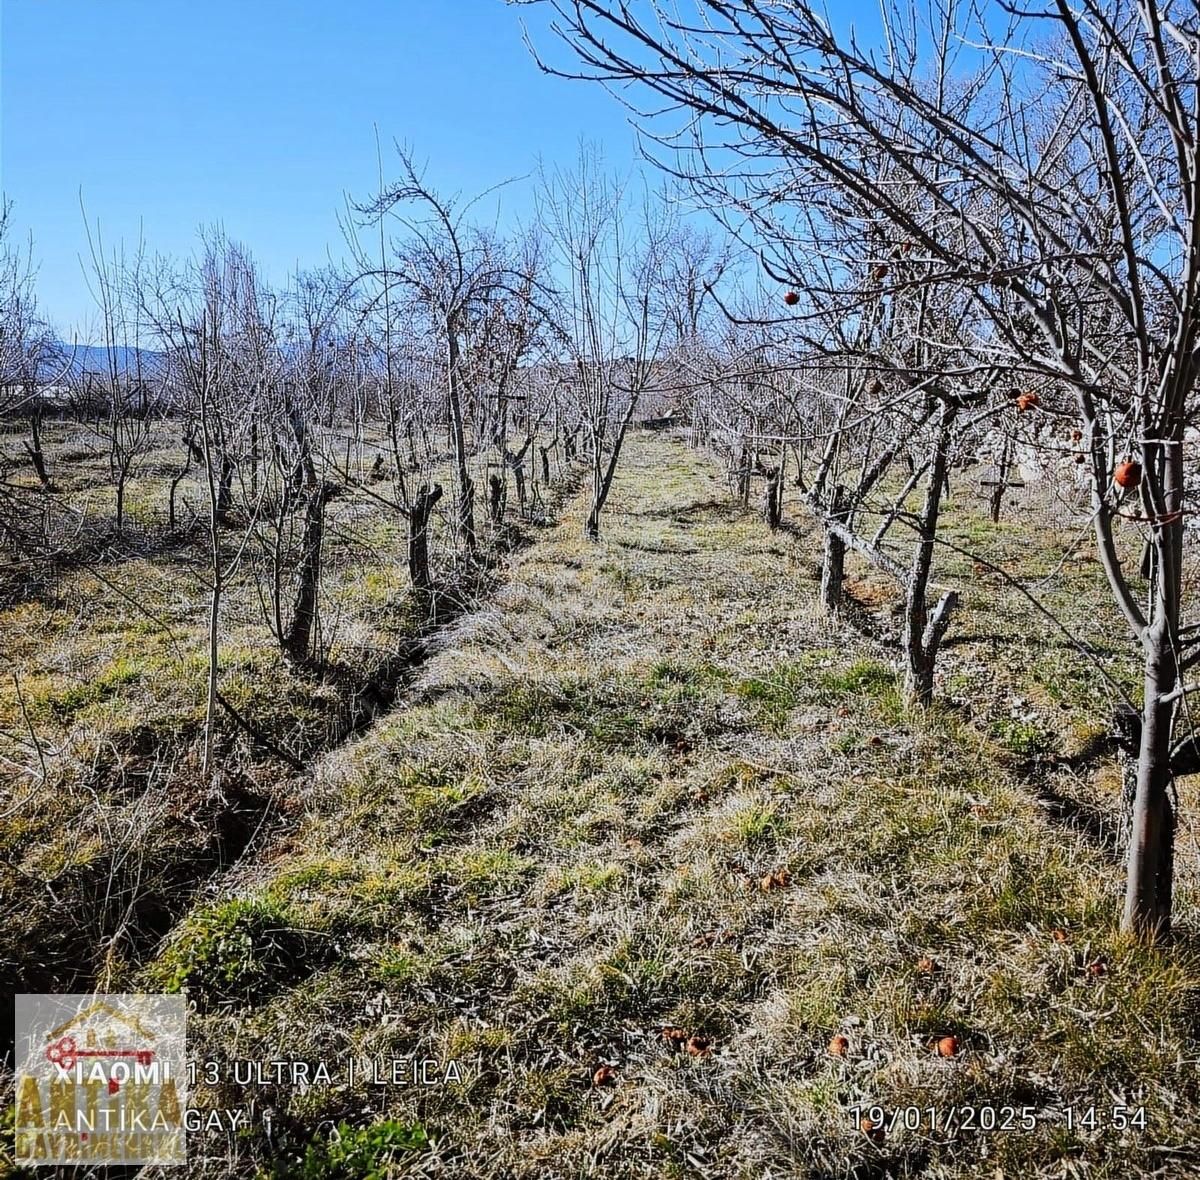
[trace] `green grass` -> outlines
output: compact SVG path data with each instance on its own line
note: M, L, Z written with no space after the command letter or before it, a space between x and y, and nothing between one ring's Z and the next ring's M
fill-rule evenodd
M289 985L320 964L323 949L310 933L295 928L286 908L271 900L234 899L198 909L179 927L165 953L147 970L147 983L168 993L183 991L202 1009L249 1007L262 1000L265 994Z
M894 713L899 711L895 672L873 659L859 659L844 667L838 666L838 653L828 650L806 652L801 659L781 663L767 674L742 680L737 686L737 693L754 708L760 723L776 733L785 731L791 712L803 705L830 705L846 702L873 701L884 704Z
M388 1180L402 1157L429 1150L430 1136L419 1123L403 1123L392 1120L384 1120L364 1127L355 1127L343 1121L327 1134L317 1133L305 1147L302 1158L295 1161L279 1161L268 1171L261 1173L262 1180Z

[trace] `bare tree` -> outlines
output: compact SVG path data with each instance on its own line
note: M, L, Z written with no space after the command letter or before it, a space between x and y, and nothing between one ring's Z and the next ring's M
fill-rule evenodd
M100 231L87 228L91 267L89 285L97 307L103 365L99 372L82 367L75 371L72 379L82 391L82 400L95 411L90 426L103 438L108 451L110 476L116 494L114 527L118 538L124 534L127 485L136 465L151 444L153 426L158 409L156 387L162 374L150 371L143 358L143 338L149 327L144 318L140 295L145 263L141 246L130 260L120 248L106 258Z
M456 531L464 549L470 556L477 546L474 502L475 486L469 463L474 441L468 438L466 420L468 367L464 358L465 341L474 321L484 317L499 291L520 289L521 278L513 269L502 241L468 223L467 216L475 202L443 197L425 182L410 153L397 147L402 178L383 187L372 200L357 207L359 212L382 226L385 215L394 218L408 236L392 245L381 265L360 253L358 281L373 277L391 297L393 292L412 301L427 319L431 331L439 337L444 349L448 419L456 478ZM411 216L404 213L405 208L417 211Z
M212 769L217 709L219 704L221 613L224 596L236 573L258 520L259 504L248 502L233 544L227 546L221 533L234 524L232 498L233 474L248 445L251 423L262 407L258 399L264 352L262 290L254 263L246 251L219 233L211 233L202 238L200 257L180 271L163 262L138 285L140 305L168 356L174 390L194 425L194 441L201 465L207 504L208 574L207 680L202 763L206 775Z
M7 416L24 411L28 418L30 438L23 445L43 490L53 490L42 445L41 430L45 407L44 388L61 386L73 359L56 342L52 329L39 314L34 284L35 275L31 244L22 250L15 248L9 239L9 204L0 206L0 412Z
M599 537L600 517L611 488L624 440L640 399L653 380L665 323L654 311L655 278L662 252L665 227L641 208L639 222L633 227L627 194L617 178L606 171L597 149L582 147L575 170L543 172L538 211L566 288L560 299L558 321L573 372L573 384L582 408L591 470L592 499L585 525L586 536Z

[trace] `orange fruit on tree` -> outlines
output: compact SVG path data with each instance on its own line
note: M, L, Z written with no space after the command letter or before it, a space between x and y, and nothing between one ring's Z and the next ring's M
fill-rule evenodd
M1143 471L1141 464L1135 461L1127 460L1117 466L1114 473L1115 482L1122 488L1127 490L1136 489L1142 481Z

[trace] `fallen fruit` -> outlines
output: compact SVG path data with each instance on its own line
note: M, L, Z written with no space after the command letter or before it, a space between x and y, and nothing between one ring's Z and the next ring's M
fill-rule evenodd
M1133 461L1125 461L1117 466L1114 473L1115 482L1122 488L1127 490L1137 488L1142 480L1143 470L1141 464Z
M1097 959L1088 965L1087 969L1088 973L1094 977L1104 976L1107 972L1107 967L1106 962L1102 959Z
M662 1035L663 1039L676 1048L688 1039L688 1034L685 1029L677 1026L667 1026L662 1029Z
M607 1085L615 1084L617 1077L617 1072L616 1068L608 1064L603 1064L594 1072L592 1080L594 1086L599 1087Z
M860 1128L865 1135L873 1142L881 1142L884 1138L885 1133L883 1127L878 1125L870 1118L865 1116L860 1119Z
M1068 941L1069 937L1066 931L1061 928L1056 928L1051 931L1051 936L1053 940L1060 943L1064 943Z
M849 1049L849 1040L843 1035L839 1034L832 1037L828 1046L828 1051L830 1055L837 1057L846 1057Z
M687 1040L686 1049L690 1055L698 1057L705 1057L711 1054L712 1050L712 1043L711 1039L701 1034L694 1034Z
M928 956L924 956L917 962L917 971L923 974L932 974L937 971L938 965L935 960Z
M1024 412L1029 409L1038 406L1040 400L1037 394L1032 392L1028 392L1020 395L1017 399L1017 407L1019 412Z
M775 889L787 887L791 882L791 873L786 867L781 867L765 875L760 882L760 887L763 892L770 892Z
M939 1056L944 1057L953 1057L959 1052L959 1043L956 1037L952 1035L948 1035L939 1039L936 1044L936 1051Z

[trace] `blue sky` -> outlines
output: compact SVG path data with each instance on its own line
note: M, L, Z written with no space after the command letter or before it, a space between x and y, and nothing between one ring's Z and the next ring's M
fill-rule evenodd
M521 22L536 15L495 0L53 0L0 0L0 188L11 201L18 234L33 236L42 308L65 336L85 328L94 311L79 262L87 247L79 198L109 245L136 243L141 225L150 251L179 255L193 249L199 226L216 223L250 247L272 281L282 283L294 267L320 264L343 249L336 218L346 194L368 196L376 183L375 123L388 152L393 137L409 143L429 162L428 177L437 187L470 193L533 170L540 154L549 162L573 160L580 136L603 143L608 162L625 169L634 158L634 136L619 105L600 88L541 75L522 42ZM501 216L517 219L529 210L529 182L504 190Z

